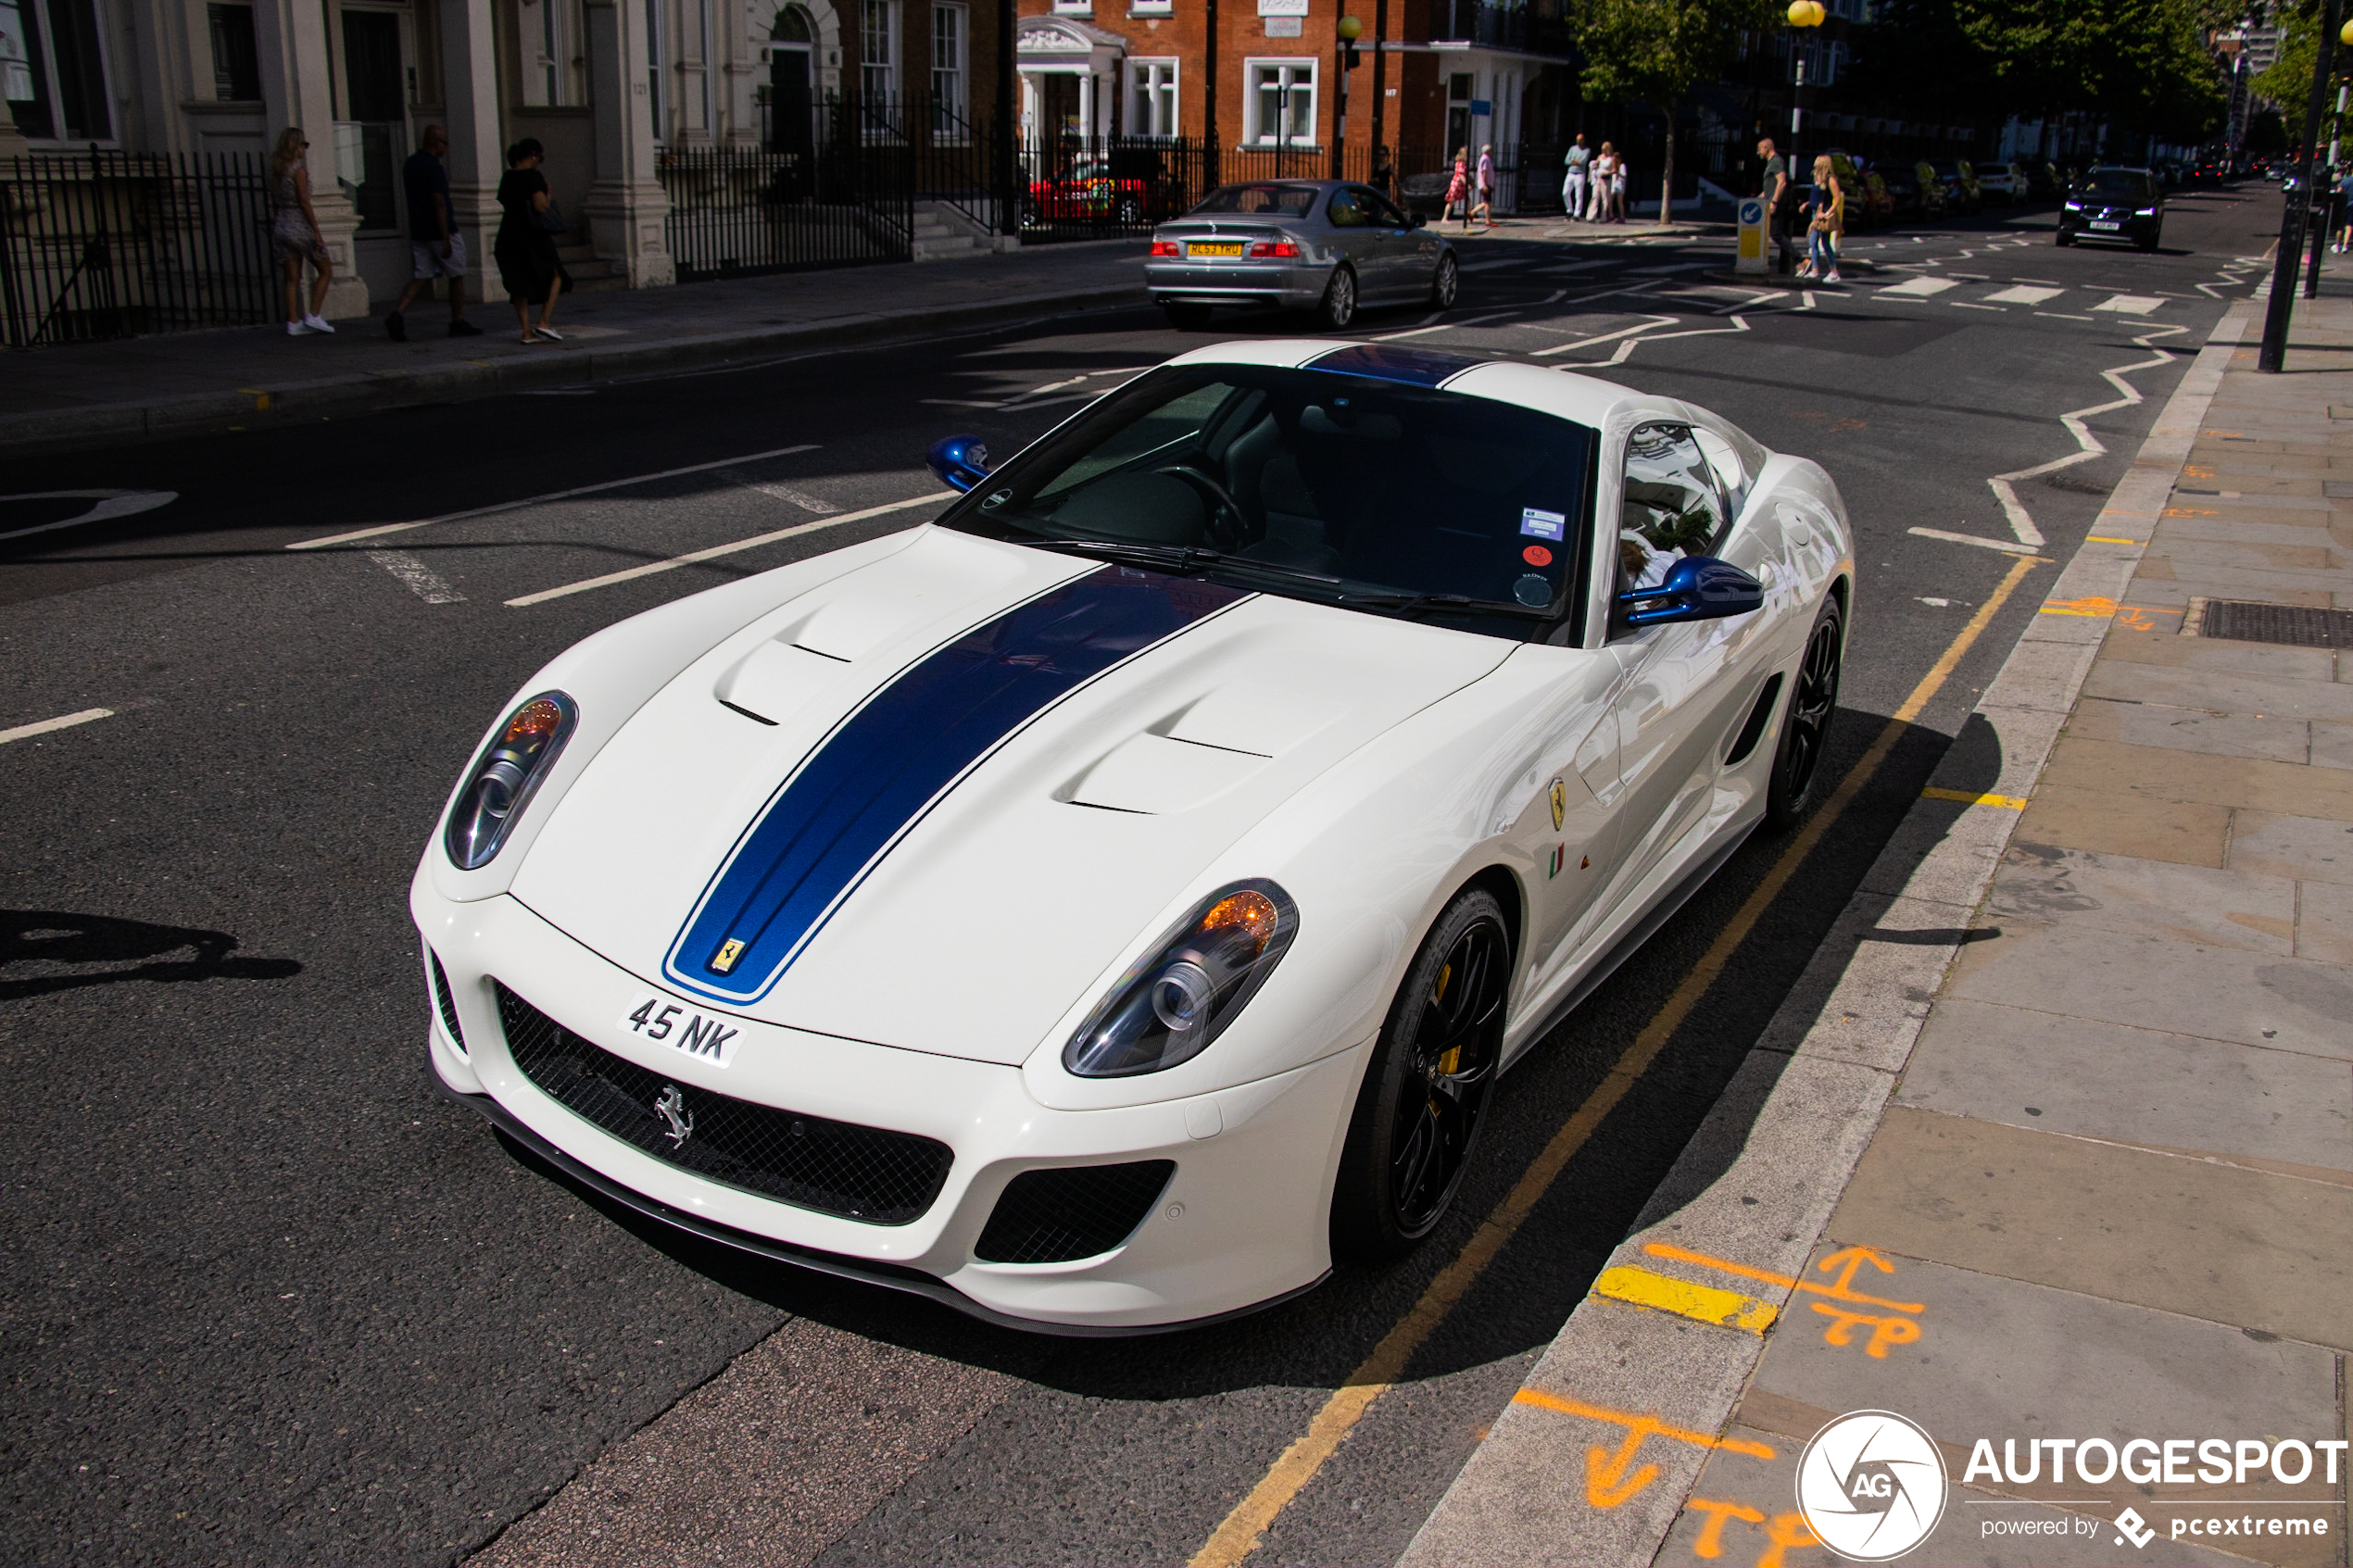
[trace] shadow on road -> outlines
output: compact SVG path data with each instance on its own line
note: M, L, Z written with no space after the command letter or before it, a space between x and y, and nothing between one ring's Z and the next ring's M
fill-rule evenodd
M0 910L0 999L19 998L127 981L185 982L221 979L284 980L302 972L297 960L237 957L238 937L224 932L167 926L126 919L44 910Z

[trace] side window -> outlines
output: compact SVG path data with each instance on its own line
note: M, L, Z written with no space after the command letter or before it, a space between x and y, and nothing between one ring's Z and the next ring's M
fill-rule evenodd
M1366 226L1367 218L1360 204L1356 193L1344 188L1333 193L1327 205L1327 220L1334 228L1351 228Z
M1637 428L1628 441L1621 493L1616 593L1657 585L1679 558L1709 553L1727 522L1715 477L1691 429L1680 424L1655 424Z
M1409 221L1394 206L1377 193L1360 189L1356 193L1360 204L1366 215L1368 221L1377 226L1398 228L1409 227Z

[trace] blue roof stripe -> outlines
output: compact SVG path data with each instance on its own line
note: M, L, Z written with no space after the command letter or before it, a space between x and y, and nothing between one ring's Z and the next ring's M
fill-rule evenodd
M751 825L679 935L664 965L670 979L707 996L738 1003L755 1000L774 985L837 908L892 847L975 763L1054 703L1107 669L1248 596L1241 589L1109 566L1030 600L963 635L909 667L819 745ZM747 946L725 975L709 967L724 943L734 939Z
M1305 368L1434 387L1456 375L1488 363L1486 359L1419 348L1372 343L1340 347L1308 361Z

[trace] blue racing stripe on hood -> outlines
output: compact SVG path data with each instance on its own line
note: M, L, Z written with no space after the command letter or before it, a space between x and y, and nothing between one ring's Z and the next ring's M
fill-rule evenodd
M989 752L1076 687L1139 651L1246 596L1242 590L1112 566L1064 584L971 631L909 667L836 729L774 796L708 889L664 962L669 978L705 995L738 1003L755 1000L772 987L843 899L947 790Z

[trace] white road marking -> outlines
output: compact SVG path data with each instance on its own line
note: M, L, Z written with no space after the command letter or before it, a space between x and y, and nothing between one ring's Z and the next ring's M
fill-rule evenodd
M825 529L955 497L959 492L943 490L787 528L506 600L508 607L521 608L680 568Z
M559 491L412 521L378 526L288 544L289 550L307 550L354 542L436 524L520 509L561 499L650 483L664 479L819 449L817 444L799 444L779 448Z
M114 715L115 710L103 708L95 708L1 731L0 744L5 744L71 727Z
M1584 338L1567 344L1532 352L1531 358L1550 357L1645 332L1655 326L1676 323L1680 318L1671 315L1649 317L1635 324L1612 332Z
M1956 282L1946 279L1923 277L1915 277L1899 283L1887 286L1878 292L1881 297L1929 297L1958 286Z
M465 602L465 596L412 553L397 550L381 549L367 551L368 558L407 586L428 605Z
M175 501L178 493L108 489L55 491L0 495L0 502L54 499L89 499L95 503L88 510L66 519L0 533L1 541L147 511Z
M832 516L843 509L839 507L791 486L751 479L734 470L722 470L722 475L742 487L773 498L786 502L816 516Z
M2061 287L2035 287L2020 285L2009 287L1985 296L1988 303L2004 304L2039 305L2065 292Z
M2096 319L2086 315L2041 311L2035 311L2036 316L2047 319L2058 319L2091 322Z
M1745 311L1766 303L1785 299L1786 295L1780 290L1768 290L1752 294L1748 298L1718 307L1712 313L1718 315L1727 315L1736 311Z
M1519 313L1516 307L1464 320L1377 335L1367 341L1378 342L1395 341L1436 332L1480 326Z
M1954 300L1944 302L1955 307L1972 308L1998 313L2006 313L2006 307L1995 305Z
M2036 284L2058 287L2062 286L2057 281L2028 278L2022 276L2014 278L2012 282L2016 283L2028 284Z
M1911 534L1961 544L1980 546L2004 553L2024 556L2038 556L2037 546L1914 525L1906 531ZM1943 600L1923 600L1928 603L1944 604Z
M1718 264L1711 261L1699 261L1646 267L1630 270L1630 276L1665 276L1705 270Z
M2153 338L2183 332L2184 327L2171 326L2148 331L2134 340L2139 347L2152 350L2151 358L2099 372L2120 393L2118 399L2062 414L2059 420L2078 443L2079 451L2032 467L1994 476L1988 480L2019 541L2026 546L2041 547L2046 541L2015 492L2014 483L2090 460L2108 452L2106 447L2082 421L2091 417L2140 404L2144 397L2121 377L2137 370L2165 366L2174 358L2169 351L2153 348Z
M2094 312L2108 312L2122 315L2146 316L2164 303L2160 297L2120 294L2088 307Z

